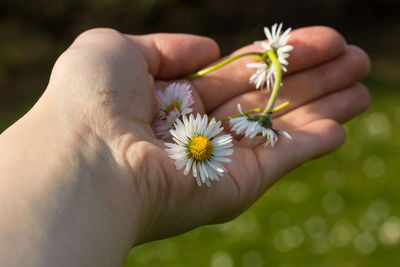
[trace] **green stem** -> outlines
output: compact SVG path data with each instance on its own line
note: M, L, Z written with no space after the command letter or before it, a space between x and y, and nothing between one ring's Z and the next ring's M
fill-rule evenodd
M290 104L290 101L287 101L277 107L276 107L270 112L273 113L274 113L286 107Z
M274 51L272 50L271 50L266 51L266 52L272 63L274 68L275 68L275 80L274 87L271 94L270 98L264 111L265 114L271 114L272 111L275 103L276 102L280 87L282 77L280 64L276 55Z
M246 112L244 112L245 115L249 115L249 114L262 112L264 110L261 108L257 108L250 110ZM226 121L232 118L235 118L243 116L242 114L236 114L238 115L230 116L231 117L218 118L215 120L220 121Z
M188 75L183 78L189 80L197 78L203 76L228 64L240 58L247 56L255 56L262 57L263 54L258 52L246 52L248 53L243 53L227 59L217 64L199 71L193 74Z

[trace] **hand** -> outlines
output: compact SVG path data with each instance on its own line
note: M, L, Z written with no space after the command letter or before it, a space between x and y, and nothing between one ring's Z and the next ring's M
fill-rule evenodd
M345 135L340 123L345 122L366 109L369 105L369 95L367 89L357 82L368 74L370 66L369 59L361 49L347 45L342 37L332 29L321 27L312 27L294 31L290 43L295 47L289 59L289 69L283 81L280 102L290 100L291 106L275 116L274 125L277 129L287 130L293 137L293 141L281 139L277 147L265 149L259 141L248 144L247 140L239 139L234 148L233 163L226 165L228 172L219 183L213 183L211 188L198 188L193 178L183 176L181 171L176 171L172 162L163 151L165 147L162 142L151 140L141 144L143 149L151 159L148 168L158 165L161 172L147 186L148 203L153 203L151 212L153 220L145 240L150 240L186 231L199 225L226 221L240 214L265 192L270 186L285 174L304 162L328 153L344 142ZM195 112L206 113L213 117L225 117L237 113L237 103L241 103L245 110L265 106L267 100L266 91L255 90L248 80L253 70L245 68L246 60L241 60L200 78L192 80L192 89L196 97L196 105ZM187 48L179 47L180 40L176 36L154 35L142 37L128 37L138 44L150 67L150 72L155 79L157 88L157 79L169 80L178 78L197 70L219 56L216 45L210 40L186 38ZM250 45L234 53L239 53L261 50L257 45ZM135 152L127 155L128 161L135 162ZM225 129L229 133L229 126L226 122ZM157 44L152 47L147 43ZM160 58L154 59L155 53Z
M338 33L326 27L310 27L294 31L289 42L295 47L290 56L288 71L285 75L279 102L290 100L291 105L276 115L273 121L275 128L288 131L293 137L293 141L281 139L275 147L265 149L262 144L236 138L232 163L225 165L228 170L219 183L213 183L211 188L197 186L194 178L176 170L174 162L166 155L164 142L156 138L151 126L158 113L154 96L154 88L163 88L170 82L215 62L219 57L218 47L211 39L196 36L173 34L157 34L141 36L123 35L113 30L97 29L82 34L58 60L53 70L48 88L38 103L20 123L22 129L29 129L27 116L40 123L48 116L56 121L37 136L53 136L61 132L61 138L50 138L50 143L69 151L76 160L63 165L73 179L55 179L55 183L80 185L84 181L91 186L77 187L76 191L85 196L70 211L71 219L80 223L77 238L99 234L98 239L109 243L102 248L113 245L114 263L122 260L131 246L184 232L201 225L230 220L245 210L282 176L303 163L336 149L346 139L341 124L368 108L369 96L367 89L358 82L368 73L370 63L365 53L357 47L347 45ZM237 113L236 106L238 102L246 109L266 106L267 91L257 91L248 81L252 70L245 67L247 59L242 59L207 75L191 81L195 102L194 112L206 113L213 117L223 117ZM251 45L236 52L261 50L257 45ZM67 203L69 198L61 198L49 189L59 203ZM16 125L4 135L13 136L19 131ZM88 241L81 244L83 252L89 245ZM92 227L97 223L105 224L104 228ZM103 233L111 229L112 236ZM82 252L84 257L91 257L88 253ZM93 215L82 215L84 210ZM67 156L61 153L59 161ZM99 241L92 248L99 246Z

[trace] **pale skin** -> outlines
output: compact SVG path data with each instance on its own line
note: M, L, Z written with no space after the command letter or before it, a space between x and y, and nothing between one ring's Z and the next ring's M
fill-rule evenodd
M347 44L337 31L324 27L311 27L294 30L289 43L295 47L290 54L288 72L284 73L283 86L277 104L290 100L291 105L273 116L274 128L289 131L294 141L281 138L276 147L264 149L262 141L247 142L236 135L232 163L225 165L228 171L219 183L212 183L211 187L198 187L193 177L175 169L174 161L167 156L163 142L156 138L151 126L157 115L154 88L163 88L168 83L198 70L219 60L219 49L215 42L208 38L178 34L156 34L141 36L125 35L110 29L95 29L81 34L57 61L52 71L48 87L30 112L0 135L0 266L121 266L129 250L141 243L182 233L202 225L228 221L242 213L280 178L301 164L331 152L344 142L345 134L341 125L369 107L369 92L359 81L369 73L370 63L368 57L361 49ZM245 110L265 106L268 92L255 90L248 80L252 71L244 66L251 58L241 59L203 77L190 81L196 102L195 112L206 113L213 117L223 117L237 113L236 106L239 102ZM258 45L250 45L234 53L263 50ZM229 124L224 124L227 133Z

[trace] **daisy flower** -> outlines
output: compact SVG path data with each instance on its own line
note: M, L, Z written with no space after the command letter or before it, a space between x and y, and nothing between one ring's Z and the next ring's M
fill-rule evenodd
M155 128L157 136L162 139L166 139L171 136L169 130L172 129L176 119L181 118L183 115L191 113L193 111L191 107L194 103L191 90L189 84L179 83L171 83L162 93L160 90L156 91L155 95L160 109L159 113L159 117L155 124Z
M223 129L219 120L218 122L213 118L209 123L207 115L202 116L198 113L196 118L191 114L188 119L186 115L182 116L182 120L178 119L175 124L175 129L170 130L172 136L175 143L165 143L168 148L166 150L170 158L174 159L177 170L184 168L184 175L186 175L191 171L199 186L203 184L210 186L210 181L214 180L219 181L219 176L221 176L227 171L220 162L230 162L231 160L225 156L231 156L233 152L232 136L227 134L216 137Z
M244 134L247 138L251 139L258 135L260 135L266 138L266 142L264 144L264 148L269 146L274 147L278 140L278 136L281 135L285 136L287 139L292 140L292 138L287 132L279 130L272 129L272 123L270 119L263 116L256 116L253 118L251 118L242 111L240 104L238 104L238 110L242 116L241 117L233 118L229 120L232 127L232 131L234 131L238 134Z
M264 62L257 62L253 63L250 63L246 65L249 68L255 68L256 72L249 78L249 82L256 85L256 89L261 89L265 88L268 90L272 88L275 80L275 71L272 65L273 64L268 65Z
M283 23L278 24L274 24L270 30L268 27L264 27L264 31L267 38L269 42L259 41L253 43L260 45L265 49L264 52L268 50L273 50L276 54L282 71L287 71L286 66L288 65L288 61L286 60L289 56L289 52L293 50L293 46L287 44L288 39L289 41L291 28L289 28L281 34ZM260 62L258 63L253 63L247 64L247 67L256 69L256 71L250 78L250 83L254 83L257 89L265 88L269 89L273 86L275 79L275 72L274 68L270 62Z

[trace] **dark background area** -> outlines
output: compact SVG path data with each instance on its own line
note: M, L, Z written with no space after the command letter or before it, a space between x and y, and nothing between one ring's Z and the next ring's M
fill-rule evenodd
M0 120L3 128L25 112L41 94L46 86L52 66L57 58L69 45L78 34L88 29L96 27L110 27L126 33L141 34L156 32L181 32L208 36L214 38L219 44L223 55L254 40L263 38L262 26L270 26L276 22L283 22L285 27L296 28L311 25L328 25L340 31L350 43L354 43L365 49L371 56L374 63L389 65L388 72L397 72L399 57L397 51L400 46L400 2L393 0L357 1L329 0L314 1L262 0L245 1L213 0L192 1L188 0L83 0L79 1L57 0L18 1L12 0L0 0Z

